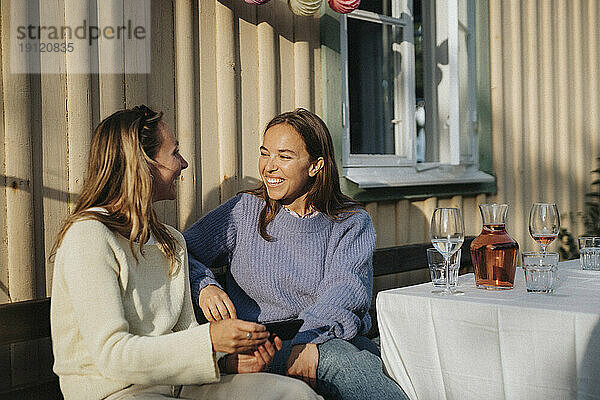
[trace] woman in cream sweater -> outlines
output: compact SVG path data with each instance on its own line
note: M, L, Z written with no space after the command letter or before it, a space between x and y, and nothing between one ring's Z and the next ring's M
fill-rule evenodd
M190 295L187 253L184 239L178 231L159 222L153 208L152 202L176 198L175 182L188 164L180 154L174 134L157 113L144 106L118 111L100 123L93 135L89 158L88 175L73 214L67 219L58 236L53 254L55 260L51 309L52 340L55 360L54 370L58 376L65 399L221 399L249 398L274 399L318 399L306 384L293 379L259 372L267 368L282 343L277 337L272 344L263 325L236 319L217 321L202 325L195 323ZM228 354L217 361L219 352ZM220 376L221 371L232 375Z

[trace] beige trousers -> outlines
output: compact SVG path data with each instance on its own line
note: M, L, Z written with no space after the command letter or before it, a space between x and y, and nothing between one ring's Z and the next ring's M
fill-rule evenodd
M308 385L297 379L266 373L254 373L250 374L244 374L222 375L220 381L212 384L183 386L179 399L200 400L250 400L254 399L275 400L324 400L321 396L317 395ZM104 400L155 400L176 399L171 396L171 386L160 385L156 386L134 385L113 394Z

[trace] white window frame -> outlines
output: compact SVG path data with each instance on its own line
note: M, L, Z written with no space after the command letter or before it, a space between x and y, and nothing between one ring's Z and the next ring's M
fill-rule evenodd
M350 154L350 118L348 80L348 55L347 26L347 16L342 14L341 23L341 53L343 73L342 85L343 101L343 153L346 167L385 166L395 165L400 166L410 166L414 157L414 145L415 127L409 121L401 116L411 112L410 105L415 103L414 88L414 75L407 75L408 71L414 71L414 51L410 51L410 42L406 40L409 24L412 33L412 26L409 15L401 14L394 6L392 17L361 10L355 10L350 17L380 24L401 27L403 39L400 46L393 46L392 50L399 53L401 57L394 57L394 71L401 71L394 78L394 111L395 117L393 121L394 129L395 155L374 155ZM406 101L397 101L397 99L406 99ZM405 136L403 132L409 132Z
M392 0L392 17L357 9L350 14L341 16L340 25L342 72L343 175L362 188L391 186L395 187L440 184L493 182L495 178L478 170L478 144L476 128L477 115L475 81L476 77L474 29L475 25L474 0L468 0L468 24L471 29L467 42L469 58L468 67L468 98L467 125L468 154L461 155L461 134L459 100L459 29L468 29L459 22L459 0L430 0L431 5L443 9L439 16L447 16L448 30L447 34L448 54L448 93L445 97L436 92L427 94L436 97L434 104L442 104L447 113L444 119L440 115L426 116L437 120L430 126L435 127L438 143L443 139L448 150L439 152L439 162L416 163L415 87L415 59L412 8L412 0ZM398 51L401 56L394 61L395 70L394 129L395 155L367 154L350 154L350 112L349 105L347 17L381 24L394 25L402 28L402 43L393 45L393 51Z

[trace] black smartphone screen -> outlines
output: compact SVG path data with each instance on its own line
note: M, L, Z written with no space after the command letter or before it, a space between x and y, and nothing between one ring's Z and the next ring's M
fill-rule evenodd
M289 340L293 339L299 330L302 325L304 321L301 319L286 319L288 320L275 321L262 323L266 328L267 331L271 333L271 337L276 336L283 340Z

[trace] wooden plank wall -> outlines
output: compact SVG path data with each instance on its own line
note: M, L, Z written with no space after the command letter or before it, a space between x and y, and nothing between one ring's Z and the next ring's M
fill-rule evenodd
M10 74L11 55L8 35L2 35L0 94L2 103L0 118L0 173L3 185L0 194L0 303L45 297L51 293L52 264L46 261L62 221L72 208L84 180L92 130L102 118L119 109L144 103L164 112L164 120L176 130L182 153L191 165L182 175L177 202L158 204L157 209L166 222L183 229L240 190L255 186L258 181L258 150L264 125L277 113L302 106L320 113L321 103L319 18L293 16L285 0L275 0L259 7L237 0L198 0L166 1L152 0L150 20L151 44L151 73L142 74L127 70L127 59L135 52L123 41L100 39L88 58L74 57L69 53L59 60L59 74ZM61 0L39 10L41 18L46 24L75 26L91 14L101 26L115 16L122 19L136 11L130 2L122 0ZM116 68L120 74L82 74L70 73L83 65ZM1 30L9 32L11 11L10 1L2 1ZM25 15L16 13L14 18L25 20ZM50 61L41 55L42 66ZM24 57L16 62L28 63Z
M256 164L262 128L273 115L300 105L320 112L322 99L318 18L294 17L283 0L274 0L258 8L237 0L193 0L168 2L153 0L151 18L152 45L151 74L144 75L132 73L91 75L69 74L74 65L97 63L97 58L75 59L66 55L62 73L50 76L9 74L10 58L7 35L2 35L0 90L2 96L0 166L3 185L0 198L0 303L46 296L50 290L52 266L44 262L61 221L72 206L83 181L91 131L100 119L114 110L144 102L165 112L165 121L175 127L190 167L184 172L178 202L157 205L164 220L182 229L241 189L257 184ZM599 151L599 97L597 22L600 5L592 0L522 2L490 0L490 37L494 166L498 179L498 195L488 199L509 202L509 231L526 248L536 247L527 235L527 217L531 202L539 200L558 202L563 224L576 234L581 233L584 198ZM368 204L378 233L378 247L427 240L427 222L433 207L450 201L463 206L466 227L476 233L481 227L476 205L481 199L467 197L460 199L428 199ZM88 11L89 1L62 0L45 18L74 25ZM115 62L129 53L99 41L100 62ZM96 1L99 20L125 6L124 0ZM9 27L10 2L2 2L2 31Z
M304 106L320 112L322 103L319 27L319 19L293 16L283 0L274 0L258 8L237 0L190 0L168 2L153 0L151 12L152 49L151 74L144 75L132 73L89 75L69 74L74 65L98 63L97 58L75 59L66 55L62 73L50 76L9 74L10 58L7 35L2 35L0 90L2 96L0 166L3 185L0 198L0 303L49 295L52 267L45 260L61 221L72 206L83 181L91 131L101 118L114 110L144 102L165 112L165 121L175 127L190 167L184 172L178 202L157 205L164 220L182 229L241 189L257 184L256 164L262 128L273 115L296 106ZM563 224L576 234L582 232L583 203L599 151L599 129L598 26L599 3L592 0L522 2L490 0L490 39L494 165L498 180L498 195L486 200L509 202L509 231L526 248L536 247L527 235L527 214L532 201L558 201ZM377 230L379 247L427 240L427 224L432 209L441 204L462 204L467 230L476 234L481 227L477 204L486 198L460 198L372 203L368 205ZM47 18L73 25L87 13L89 1L61 0ZM100 62L115 62L129 53L99 42ZM123 0L95 2L99 20L125 6ZM4 1L1 14L3 31L9 26L10 2Z
M168 2L154 0L151 4L151 73L147 75L124 71L120 74L81 75L68 73L78 62L92 66L93 62L120 64L129 53L122 43L99 42L98 49L101 58L75 59L66 55L62 74L49 76L2 75L4 108L2 152L5 184L0 201L13 206L0 207L6 220L0 254L6 261L0 265L0 302L50 295L52 265L44 262L62 220L74 202L83 182L92 128L105 116L120 108L145 103L164 112L166 122L175 128L184 154L191 166L182 174L178 200L156 205L163 220L182 229L241 189L257 185L257 152L263 127L274 114L300 106L320 112L322 106L319 19L291 15L285 0L274 0L260 7L252 6L238 0L188 0ZM481 224L476 204L486 199L457 197L450 199L426 199L368 204L378 235L378 247L427 241L429 218L436 205L453 204L463 207L467 229L471 234L479 232ZM65 24L75 24L85 16L91 3L72 0L65 0L58 5L64 9ZM126 7L124 0L97 1L97 18L101 21ZM15 136L20 138L19 148L28 151L10 151ZM32 184L32 190L14 190L11 185ZM8 2L3 2L3 23L8 24ZM8 51L4 51L3 68L8 69ZM53 20L60 21L62 13L54 10ZM33 115L44 115L51 110L50 118L37 118ZM22 196L19 201L7 201L12 196ZM34 224L34 214L42 221ZM33 265L46 265L37 271ZM9 160L17 155L18 163ZM25 293L18 296L17 287Z
M407 200L376 202L366 203L366 209L372 219L377 235L377 247L381 248L413 243L429 242L429 228L431 217L436 207L459 207L463 213L465 228L465 235L477 235L481 232L482 222L478 204L484 204L487 200L486 194L481 194L477 196L454 196L449 198L433 197L417 200Z
M600 12L600 2L593 0L541 0L537 1L489 0L492 131L494 154L493 166L498 178L498 192L495 200L511 204L509 212L513 227L511 233L524 249L537 249L536 245L528 234L528 214L532 203L537 201L556 202L561 216L561 224L576 236L584 233L583 218L585 194L590 191L593 178L590 172L599 166L597 161L600 151L600 77L598 73L600 42L600 27L598 23ZM555 242L549 250L558 248Z

